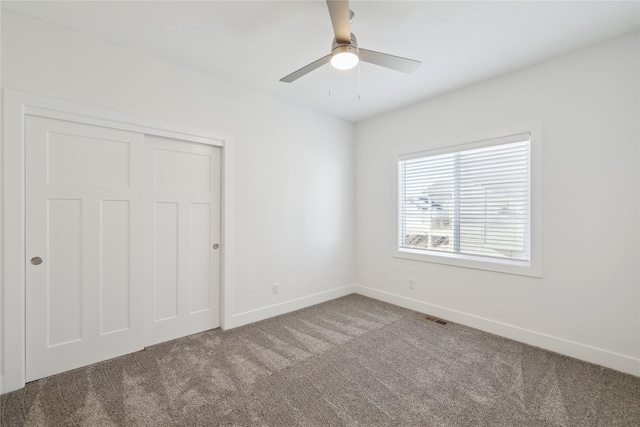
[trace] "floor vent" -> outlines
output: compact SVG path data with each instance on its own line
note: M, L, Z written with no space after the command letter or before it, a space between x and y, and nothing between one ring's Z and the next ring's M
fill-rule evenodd
M423 318L426 320L437 323L441 325L446 325L448 322L444 320L440 319L437 318L432 316L427 315Z

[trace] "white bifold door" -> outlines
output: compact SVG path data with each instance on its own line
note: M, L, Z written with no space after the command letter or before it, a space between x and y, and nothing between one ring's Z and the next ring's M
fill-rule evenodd
M27 116L26 129L26 380L33 380L139 350L148 345L219 326L219 290L220 250L213 247L220 242L220 147L158 138L138 133L60 120Z

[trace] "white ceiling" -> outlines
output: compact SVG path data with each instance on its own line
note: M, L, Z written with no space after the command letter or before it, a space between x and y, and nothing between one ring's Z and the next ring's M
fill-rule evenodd
M344 72L330 71L328 64L292 83L280 83L279 79L330 52L333 33L325 1L190 1L62 2L2 1L2 8L33 17L167 61L260 92L354 122L596 43L640 30L640 1L499 2L489 1L351 1L351 8L356 14L350 30L357 36L360 47L419 60L424 62L414 74L407 75L364 63L360 69L360 84L357 70Z

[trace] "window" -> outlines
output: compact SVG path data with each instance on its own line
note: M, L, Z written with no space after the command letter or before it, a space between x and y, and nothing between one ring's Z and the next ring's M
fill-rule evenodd
M398 157L398 227L396 255L402 257L486 269L534 275L525 271L532 266L531 222L531 133L527 132L489 139L441 150L405 154Z

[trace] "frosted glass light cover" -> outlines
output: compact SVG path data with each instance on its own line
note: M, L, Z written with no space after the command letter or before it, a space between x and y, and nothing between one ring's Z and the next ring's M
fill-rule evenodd
M355 53L347 51L348 52L340 52L333 55L331 59L331 64L334 68L342 70L346 70L350 69L354 67L358 64L359 60L358 56Z

